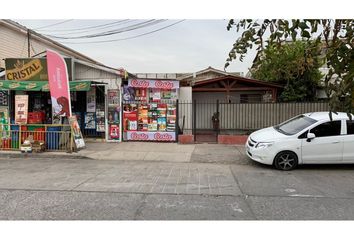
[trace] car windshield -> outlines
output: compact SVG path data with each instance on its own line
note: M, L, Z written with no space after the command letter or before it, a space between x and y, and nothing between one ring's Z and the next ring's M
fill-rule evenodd
M316 122L318 122L317 121L309 117L302 115L300 115L280 124L273 127L278 131L286 135L291 135L296 134L302 130L310 126Z

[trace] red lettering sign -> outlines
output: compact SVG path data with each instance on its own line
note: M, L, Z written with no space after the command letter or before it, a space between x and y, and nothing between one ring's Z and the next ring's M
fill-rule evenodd
M131 134L131 139L134 140L148 140L149 136L148 138L148 134L142 133L137 133L135 132Z
M168 81L155 81L155 86L156 88L165 89L172 89L173 87L173 83Z
M172 139L172 135L171 135L167 133L155 133L154 136L154 140L165 141L171 141Z
M144 88L148 88L149 86L149 81L144 80L140 80L134 79L131 82L131 86L134 87Z

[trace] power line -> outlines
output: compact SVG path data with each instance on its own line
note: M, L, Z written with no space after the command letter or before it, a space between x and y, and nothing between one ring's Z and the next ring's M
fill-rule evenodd
M68 19L70 20L65 20L57 23L44 26L38 28L34 28L33 30L37 30L49 27L54 26L65 23L71 21L73 21L73 19Z
M135 21L133 20L128 20L124 22L116 23L115 25L100 27L101 28L92 29L81 31L72 32L68 33L58 34L60 35L54 35L57 37L69 36L73 34L77 34L90 32L99 30L107 28L111 28L116 26L125 24L130 21ZM44 34L45 35L49 36L50 35ZM97 32L96 34L98 34Z
M154 25L163 21L167 21L165 20L156 20L152 19L147 21L135 24L125 27L112 30L89 35L76 36L68 37L62 37L50 35L46 35L46 36L55 38L60 39L75 39L88 38L92 38L106 36L112 35L125 32L134 30L149 26Z
M84 44L99 43L114 42L126 40L137 38L143 36L157 32L167 28L171 27L184 21L186 20L184 19L179 21L161 28L145 33L133 36L130 37L117 39L111 40L94 41L88 42L61 42L64 44Z
M94 38L99 37L112 35L116 34L130 31L151 26L168 20L156 20L152 19L147 21L129 26L113 30L89 35L85 35L68 37L63 37L52 35L46 35L46 36L58 39L75 39L90 38Z
M123 24L129 22L138 21L136 20L125 19L123 20L116 21L109 23L103 24L91 26L79 28L67 29L49 30L41 30L41 32L59 33L63 32L71 32L80 33L75 31L78 31L83 32L92 31L92 29L96 29L94 28L101 29L108 28L114 26ZM87 30L85 31L80 31L82 30ZM64 33L66 34L68 33Z

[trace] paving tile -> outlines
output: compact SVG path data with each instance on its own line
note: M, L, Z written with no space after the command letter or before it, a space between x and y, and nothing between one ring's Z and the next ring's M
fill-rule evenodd
M175 196L171 195L148 195L144 201L144 203L140 213L137 217L137 219L142 220L146 219L153 220L236 220L240 219L244 220L249 219L254 219L252 213L245 202L241 197L233 196L223 196L201 195L179 195Z

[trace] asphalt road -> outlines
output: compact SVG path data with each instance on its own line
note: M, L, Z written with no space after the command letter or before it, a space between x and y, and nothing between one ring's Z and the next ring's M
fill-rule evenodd
M233 163L226 161L214 162L198 158L190 163L170 162L111 161L78 159L0 159L0 220L171 220L339 220L354 220L354 165L340 165L304 166L290 172L282 172L267 166L256 164L247 159Z

